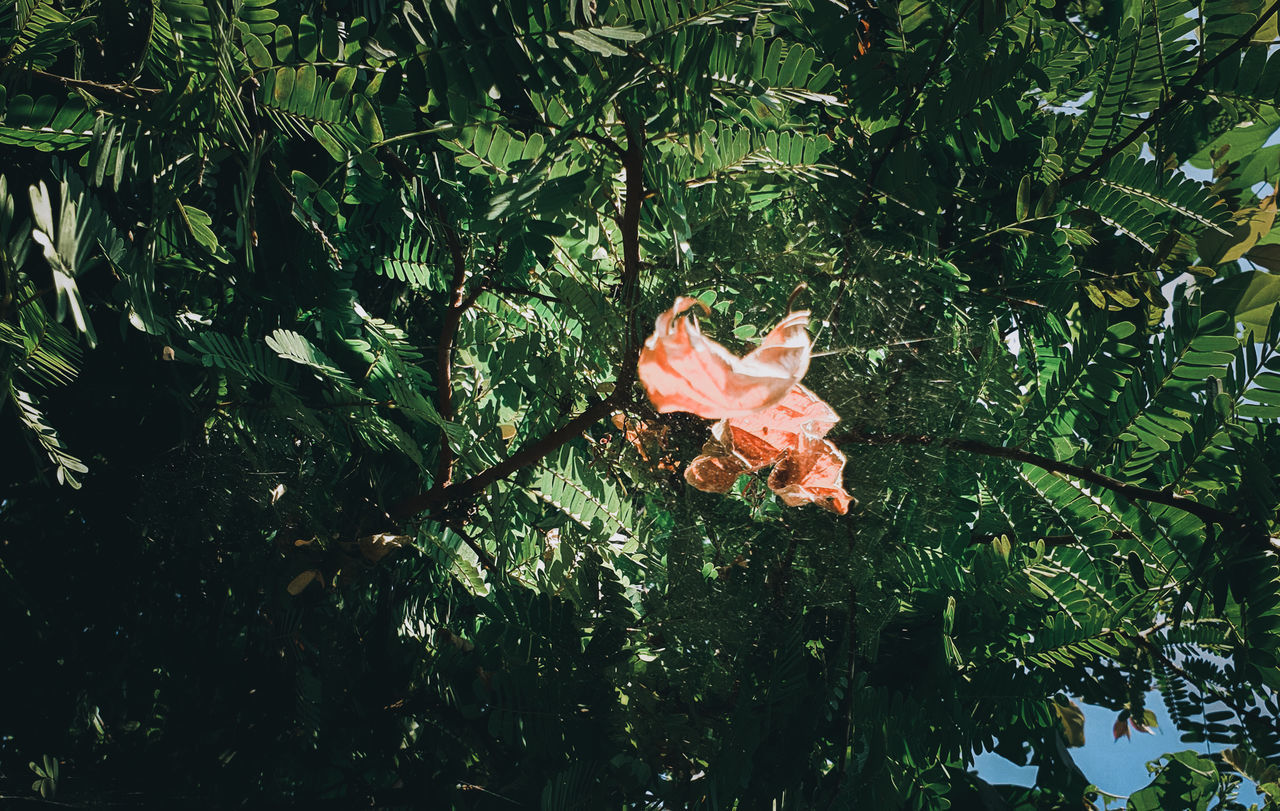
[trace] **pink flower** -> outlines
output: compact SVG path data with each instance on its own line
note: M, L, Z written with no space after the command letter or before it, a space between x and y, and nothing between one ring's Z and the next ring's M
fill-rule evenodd
M803 377L809 365L811 342L806 330L809 314L805 311L791 313L769 333L759 347L741 358L703 335L695 319L679 315L695 304L705 307L696 298L678 297L672 309L657 317L654 332L646 342L639 357L637 373L658 413L684 411L711 419L742 417L765 409L781 401Z
M852 499L842 486L842 477L846 458L832 442L802 434L798 445L790 450L774 468L768 479L769 487L789 506L813 503L837 514L846 514Z
M800 383L808 368L812 343L807 332L808 311L789 313L765 338L761 345L741 359L703 335L695 318L679 316L696 303L709 312L696 298L678 297L672 309L659 316L638 360L638 375L658 412L684 411L719 421L712 427L712 437L685 470L686 482L702 491L728 493L739 475L775 465L767 483L789 507L811 502L839 514L845 514L852 500L841 484L845 457L833 443L822 438L840 419L829 405Z
M744 417L722 420L712 427L712 438L686 469L685 478L690 485L707 492L728 492L740 474L754 472L775 463L767 483L789 507L812 502L839 514L845 514L851 501L841 482L845 458L835 445L822 438L839 419L830 406L805 387L797 383L781 402L771 408Z

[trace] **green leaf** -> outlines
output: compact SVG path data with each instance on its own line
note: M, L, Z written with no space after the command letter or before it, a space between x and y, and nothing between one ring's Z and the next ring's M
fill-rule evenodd
M1272 272L1280 272L1280 244L1274 244L1256 245L1243 256L1246 260L1261 266Z
M1060 191L1058 182L1055 180L1048 184L1036 204L1035 213L1035 217L1045 217L1051 214L1055 209Z
M54 287L57 293L57 317L61 320L69 309L78 330L83 334L91 347L96 344L96 333L77 283L76 278L93 264L92 259L101 239L107 238L110 233L109 224L93 204L77 174L62 172L62 164L55 164L63 176L56 199L43 181L29 190L34 223L31 237L41 248L52 273Z
M1203 265L1215 266L1240 259L1271 230L1276 214L1276 198L1272 196L1259 205L1246 207L1237 212L1235 225L1226 234L1215 230L1205 232L1196 244Z
M81 485L75 475L87 472L89 467L67 451L57 431L46 419L42 410L43 404L29 393L10 386L8 394L20 420L56 467L56 476L58 481L67 485L73 489L79 489Z
M1259 44L1267 46L1274 46L1280 39L1280 16L1272 13L1268 18L1254 33L1251 42L1255 44Z
M1215 283L1204 293L1205 308L1221 309L1231 313L1235 319L1254 331L1255 336L1264 335L1276 304L1280 299L1280 277L1263 271L1246 271Z
M1053 708L1059 719L1063 733L1069 747L1083 747L1085 743L1085 720L1084 713L1075 702L1069 700L1064 704L1058 701L1053 701Z
M202 210L193 206L184 204L180 201L174 202L189 232L197 242L203 246L219 261L223 263L230 262L230 258L220 244L218 239L210 227L213 221L211 216Z
M645 40L648 35L644 32L634 28L614 26L605 26L601 27L593 27L586 30L593 35L605 38L628 42L639 42Z
M588 528L597 525L608 534L633 532L633 510L629 500L614 483L600 476L578 457L578 452L566 445L538 473L533 485L542 498L558 507L577 522Z
M626 56L626 52L610 43L605 39L589 30L559 31L558 36L573 42L586 50L601 56L608 57Z
M1023 176L1019 184L1016 195L1015 214L1017 222L1025 221L1030 216L1031 210L1031 202L1032 176L1028 174Z
M1162 764L1156 777L1150 785L1130 795L1127 807L1136 811L1161 811L1172 808L1187 809L1191 811L1203 811L1207 809L1217 790L1219 777L1213 761L1192 751L1185 751L1161 757Z
M290 330L278 329L266 338L266 344L277 353L280 357L311 368L321 373L322 377L350 386L354 386L353 381L322 352L311 344L306 338Z

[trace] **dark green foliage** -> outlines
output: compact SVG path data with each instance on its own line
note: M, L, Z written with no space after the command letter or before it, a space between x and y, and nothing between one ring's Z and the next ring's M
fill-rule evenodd
M187 807L332 803L439 808L1076 808L1099 800L1069 755L1078 699L1146 723L1145 693L1158 688L1181 740L1226 751L1166 754L1132 808L1233 808L1242 778L1277 802L1280 575L1275 549L1280 488L1280 238L1274 228L1280 80L1274 5L1233 2L767 2L391 2L0 0L0 606L7 639L0 723L0 794ZM689 489L680 472L708 438L707 420L654 412L634 378L634 359L653 319L681 294L704 302L703 328L736 352L749 348L790 308L812 310L815 354L805 383L838 410L850 514L784 507L755 474L722 497ZM970 769L984 750L1039 768L1035 787L989 786Z

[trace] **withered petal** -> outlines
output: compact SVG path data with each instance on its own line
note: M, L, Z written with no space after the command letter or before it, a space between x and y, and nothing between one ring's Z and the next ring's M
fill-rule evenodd
M679 315L700 301L690 297L678 297L672 308L656 318L654 332L645 343L638 361L637 374L658 412L684 411L711 419L741 417L766 409L782 400L807 371L811 349L811 341L806 330L809 314L805 311L791 313L767 335L761 345L741 359L702 334L695 319Z
M787 452L774 468L768 480L769 486L789 507L812 503L841 515L846 514L852 499L843 487L842 478L846 458L834 444L827 440L801 434L799 444Z
M702 455L697 457L686 467L684 475L687 482L692 486L705 492L726 493L732 488L739 475L747 471L746 466L733 456L719 455Z
M780 402L771 407L750 415L723 420L712 427L712 436L726 448L724 452L736 456L753 472L778 461L787 450L798 446L801 433L815 438L824 436L839 419L833 410L813 392L797 383Z

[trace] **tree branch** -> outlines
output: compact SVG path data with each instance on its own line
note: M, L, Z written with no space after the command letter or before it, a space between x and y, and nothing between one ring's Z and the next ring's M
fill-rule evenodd
M845 668L848 680L839 713L841 721L836 786L838 791L845 781L848 754L851 748L854 724L853 712L855 704L853 687L856 682L857 624L858 589L855 587L850 589L847 601L848 616L846 630L846 643L848 647L846 655Z
M1156 490L1127 483L1077 465L1058 461L1016 448L992 445L974 440L926 435L892 434L878 434L870 435L854 430L830 439L838 445L860 444L867 445L929 445L1026 463L1050 472L1068 476L1100 486L1133 500L1144 501L1170 506L1195 516L1207 524L1215 523L1227 528L1238 528L1246 526L1245 522L1233 514L1187 498L1168 490Z
M563 132L569 137L583 138L595 143L620 158L625 156L626 150L613 140L601 134L585 130L569 128L553 123L539 116L533 115L521 117L517 120L528 122L536 126L541 126L552 132L558 131Z
M622 299L626 310L626 333L623 352L613 392L608 396L591 404L583 411L558 428L524 446L506 459L460 482L429 490L406 499L392 508L390 513L393 518L405 518L449 502L473 497L492 484L527 466L537 462L582 433L588 427L607 416L625 402L635 381L640 342L636 319L638 310L640 259L639 224L645 193L643 173L644 135L640 124L627 121L627 144L621 158L625 176L624 205L618 221L623 243Z
M460 238L449 219L439 198L424 185L424 198L428 207L442 227L453 270L449 291L449 307L445 314L437 347L436 362L436 408L445 421L453 420L455 416L451 380L453 351L462 316L479 295L479 288L469 296L465 292L466 272L465 254ZM455 457L446 437L442 437L433 490L447 487L450 482Z
M472 550L480 564L491 574L497 574L499 571L497 564L493 556L482 546L462 531L455 529L455 533L461 538L466 546Z
M1256 32L1280 10L1280 0L1276 0L1267 11L1260 16L1256 23L1216 56L1203 64L1179 90L1165 101L1126 136L1105 150L1091 163L1079 171L1066 176L1059 182L1064 186L1085 180L1149 130L1165 116L1185 102L1200 81L1228 57L1249 44Z
M1038 535L1031 536L1033 541L1042 541L1046 547L1070 546L1079 544L1080 540L1075 534L1062 534ZM1000 536L996 534L976 533L970 535L969 545L977 545L990 543ZM1000 533L1010 535L1014 533Z
M131 101L140 101L143 96L152 96L164 92L160 89L144 87L123 83L103 83L90 80L63 76L36 69L30 69L24 72L69 87L111 93Z
M548 295L517 286L492 284L487 287L488 290L515 295L531 297L549 303L562 303L561 299L555 296Z
M55 286L51 285L35 291L11 307L15 313L20 311L34 301L55 290ZM7 304L3 309L0 309L0 319L8 314L10 308Z

